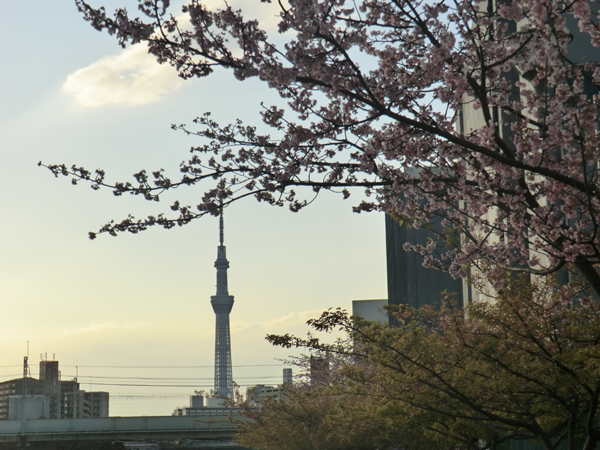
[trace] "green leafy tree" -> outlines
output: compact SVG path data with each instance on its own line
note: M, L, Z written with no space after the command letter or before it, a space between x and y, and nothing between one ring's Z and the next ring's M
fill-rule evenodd
M346 376L346 368L336 372L333 383L327 386L313 386L309 383L290 388L285 399L266 399L260 402L259 408L250 400L239 405L246 420L239 421L240 431L235 439L243 446L257 450L362 450L398 447L415 450L436 448L442 450L456 449L456 440L441 435L427 432L432 424L427 422L425 414L412 415L395 400L386 398L376 385L362 381L358 382Z
M513 283L513 289L502 290L495 304L471 304L465 311L448 303L439 311L428 307L417 309L402 307L394 313L401 326L392 328L384 324L355 321L342 310L330 310L309 324L322 332L341 327L354 342L354 348L341 344L327 345L315 338L305 339L287 335L267 337L272 343L286 347L296 346L354 355L360 363L346 365L346 374L361 389L376 392L374 399L399 410L416 421L425 424L422 433L440 436L461 444L488 448L508 439L528 439L539 443L545 450L594 450L600 439L600 422L597 417L600 392L600 304L581 296L574 286L559 288L544 280L530 285Z

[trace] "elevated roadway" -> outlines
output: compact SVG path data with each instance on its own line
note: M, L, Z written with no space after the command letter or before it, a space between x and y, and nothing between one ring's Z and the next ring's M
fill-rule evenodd
M141 417L117 417L73 419L8 420L0 420L0 443L18 442L22 444L40 441L50 442L55 441L148 441L204 440L230 442L237 431L237 425L229 421L226 416L143 416Z

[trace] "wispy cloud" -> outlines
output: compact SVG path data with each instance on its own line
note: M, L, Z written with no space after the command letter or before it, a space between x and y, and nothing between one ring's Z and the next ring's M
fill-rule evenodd
M254 327L260 329L261 334L262 333L266 332L271 333L300 330L301 333L309 329L306 324L308 319L319 317L323 310L319 309L320 310L310 310L288 314L279 318L265 322L253 322L233 321L231 325L232 332L240 332L249 328Z
M112 321L107 323L96 323L88 325L84 327L63 330L61 334L62 337L87 334L99 332L113 331L120 327Z
M180 88L183 82L177 75L176 70L167 64L162 65L158 64L153 56L147 53L147 46L143 43L128 48L115 56L107 56L69 75L62 86L63 91L73 96L76 104L82 107L91 108L109 105L140 105L160 101L166 96Z
M266 322L261 324L264 329L277 328L288 326L294 324L299 324L306 325L306 323L309 319L319 317L323 311L321 308L316 310L311 310L294 313L289 314L277 319Z

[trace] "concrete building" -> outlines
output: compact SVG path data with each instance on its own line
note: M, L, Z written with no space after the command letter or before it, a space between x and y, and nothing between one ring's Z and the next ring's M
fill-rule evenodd
M84 406L83 403L83 395L80 395L79 383L78 383L76 379L69 381L61 381L61 392L62 418L76 418L81 416L81 411Z
M245 397L258 406L262 400L271 399L277 400L284 399L286 390L293 384L293 374L291 368L283 368L283 383L276 386L272 386L260 384L247 388Z
M285 391L285 386L281 385L275 386L261 385L256 385L247 389L246 393L246 397L254 403L258 404L262 401L269 399L278 400L282 399Z
M46 391L44 383L36 379L29 377L25 378L22 378L10 380L0 383L0 420L7 420L10 416L10 397L16 397L43 396L48 398L48 409L49 407L50 398L46 395ZM52 416L49 409L48 410L48 414L46 418L56 418L56 416ZM19 408L23 411L26 405L20 405Z
M385 311L384 306L388 304L387 298L374 300L352 300L352 315L356 317L360 317L365 320L370 321L375 321L385 323L389 321L389 317L387 311Z
M580 30L576 19L570 14L564 15L570 36L570 41L566 47L566 58L581 67L585 62L597 60L599 56L598 48L593 46L589 35ZM462 135L466 135L485 126L486 122L481 108L477 107L470 97L465 95L459 111L458 129ZM546 89L543 82L534 86L532 83L535 73L534 69L523 72L518 67L508 72L503 73L503 77L512 87L511 100L523 98L522 89L541 92ZM502 108L493 106L491 112L498 133L512 148L514 133L510 126L516 120ZM487 301L493 301L492 297L464 281L462 290L464 303ZM582 85L584 94L590 98L598 93L598 88L585 78ZM483 10L497 7L503 0L481 0L478 5ZM561 269L554 274L558 283L566 283L570 280L568 272ZM483 216L491 222L502 215L497 208L492 208ZM517 30L527 30L529 25L526 19L516 23L512 22L509 26ZM593 14L597 15L600 10L600 4L596 2L587 2ZM535 255L545 266L548 261L547 255L539 253ZM478 278L481 274L479 270L471 268L471 275ZM499 242L501 237L490 237L489 242ZM483 290L493 293L493 288L489 284ZM595 178L597 174L592 175L588 173L587 177ZM595 160L590 160L591 165L597 164ZM529 114L525 109L523 115ZM529 249L531 255L533 251Z
M42 359L39 364L39 381L42 382L45 387L45 393L50 399L50 413L52 418L61 418L61 374L59 368L59 362L54 360L50 361L46 359Z
M190 396L189 407L179 407L174 409L172 416L200 416L229 415L230 409L223 406L223 399L219 399L211 397L206 398L207 401L205 406L205 397L202 395L195 395Z
M101 391L95 391L89 392L83 391L85 400L89 403L90 413L89 417L109 417L109 393Z
M172 416L195 416L218 415L227 415L232 410L226 406L224 398L208 397L201 395L194 395L189 397L189 406L179 407L174 409ZM247 388L246 393L246 398L257 404L263 399L268 398L283 399L286 388L292 385L293 381L293 374L291 368L284 368L282 379L283 383L277 386L257 385Z
M91 415L89 402L85 399L85 391L76 390L78 391L66 392L62 395L62 418L83 418L90 417Z
M40 365L40 379L34 379L29 376L0 383L0 420L33 419L79 418L94 417L109 417L109 392L88 392L79 389L79 384L77 380L67 381L61 381L58 361L41 360ZM28 372L27 361L25 360L24 373Z
M78 418L101 417L109 417L109 393L101 391L88 392L81 389L77 379L69 381L61 381L61 409L63 418Z
M416 244L425 244L428 238L433 238L436 234L423 228L416 230L404 225L400 226L394 219L386 215L386 237L388 284L388 298L390 305L403 304L418 307L428 304L439 306L440 292L446 290L456 294L456 300L463 305L472 302L491 300L487 296L465 281L455 280L443 272L422 267L423 257L413 252L403 252L402 247L405 242ZM581 32L575 18L567 13L565 19L572 38L566 49L566 58L579 64L598 58L598 49L592 45L589 35ZM462 135L467 135L474 130L482 128L486 123L482 110L472 98L466 97L459 111L458 130ZM531 85L532 71L522 73L518 70L513 70L502 75L510 85L514 87L511 100L517 99L521 94L521 89L526 86L532 89L541 89L541 84L536 88ZM493 107L491 113L500 136L510 143L512 139L511 118L500 107ZM481 10L495 9L502 0L483 0L478 3ZM590 96L597 94L598 90L590 81L584 80L583 90ZM568 282L568 272L562 271L557 274L558 283ZM528 25L526 21L511 23L510 27L527 29ZM588 2L589 6L596 15L600 9L598 2ZM493 208L487 213L492 221L499 211ZM432 224L437 231L441 231L441 225ZM472 270L472 274L478 276L478 271ZM538 255L543 261L546 255Z
M62 405L63 418L86 418L109 417L109 393L100 391L90 392L80 389L63 393L61 407Z
M0 420L4 419L45 418L61 418L60 391L60 372L58 368L58 361L41 360L39 365L40 379L30 378L29 371L28 358L27 355L24 359L22 378L10 380L0 383Z
M39 364L39 380L46 383L54 385L59 383L61 376L59 369L59 362L55 360L50 361L46 360L41 360Z
M40 395L31 395L26 397L20 396L8 396L8 420L25 420L50 419L50 399L48 396Z

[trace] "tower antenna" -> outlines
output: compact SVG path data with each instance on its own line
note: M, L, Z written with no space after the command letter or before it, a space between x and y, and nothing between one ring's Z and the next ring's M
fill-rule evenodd
M221 199L220 204L220 208L219 225L220 229L219 236L220 240L219 241L221 246L225 245L224 244L224 229L223 208L223 204Z
M24 358L23 365L23 379L22 384L23 398L27 398L28 390L27 381L29 370L28 366L29 348L29 341L27 341L27 354Z

